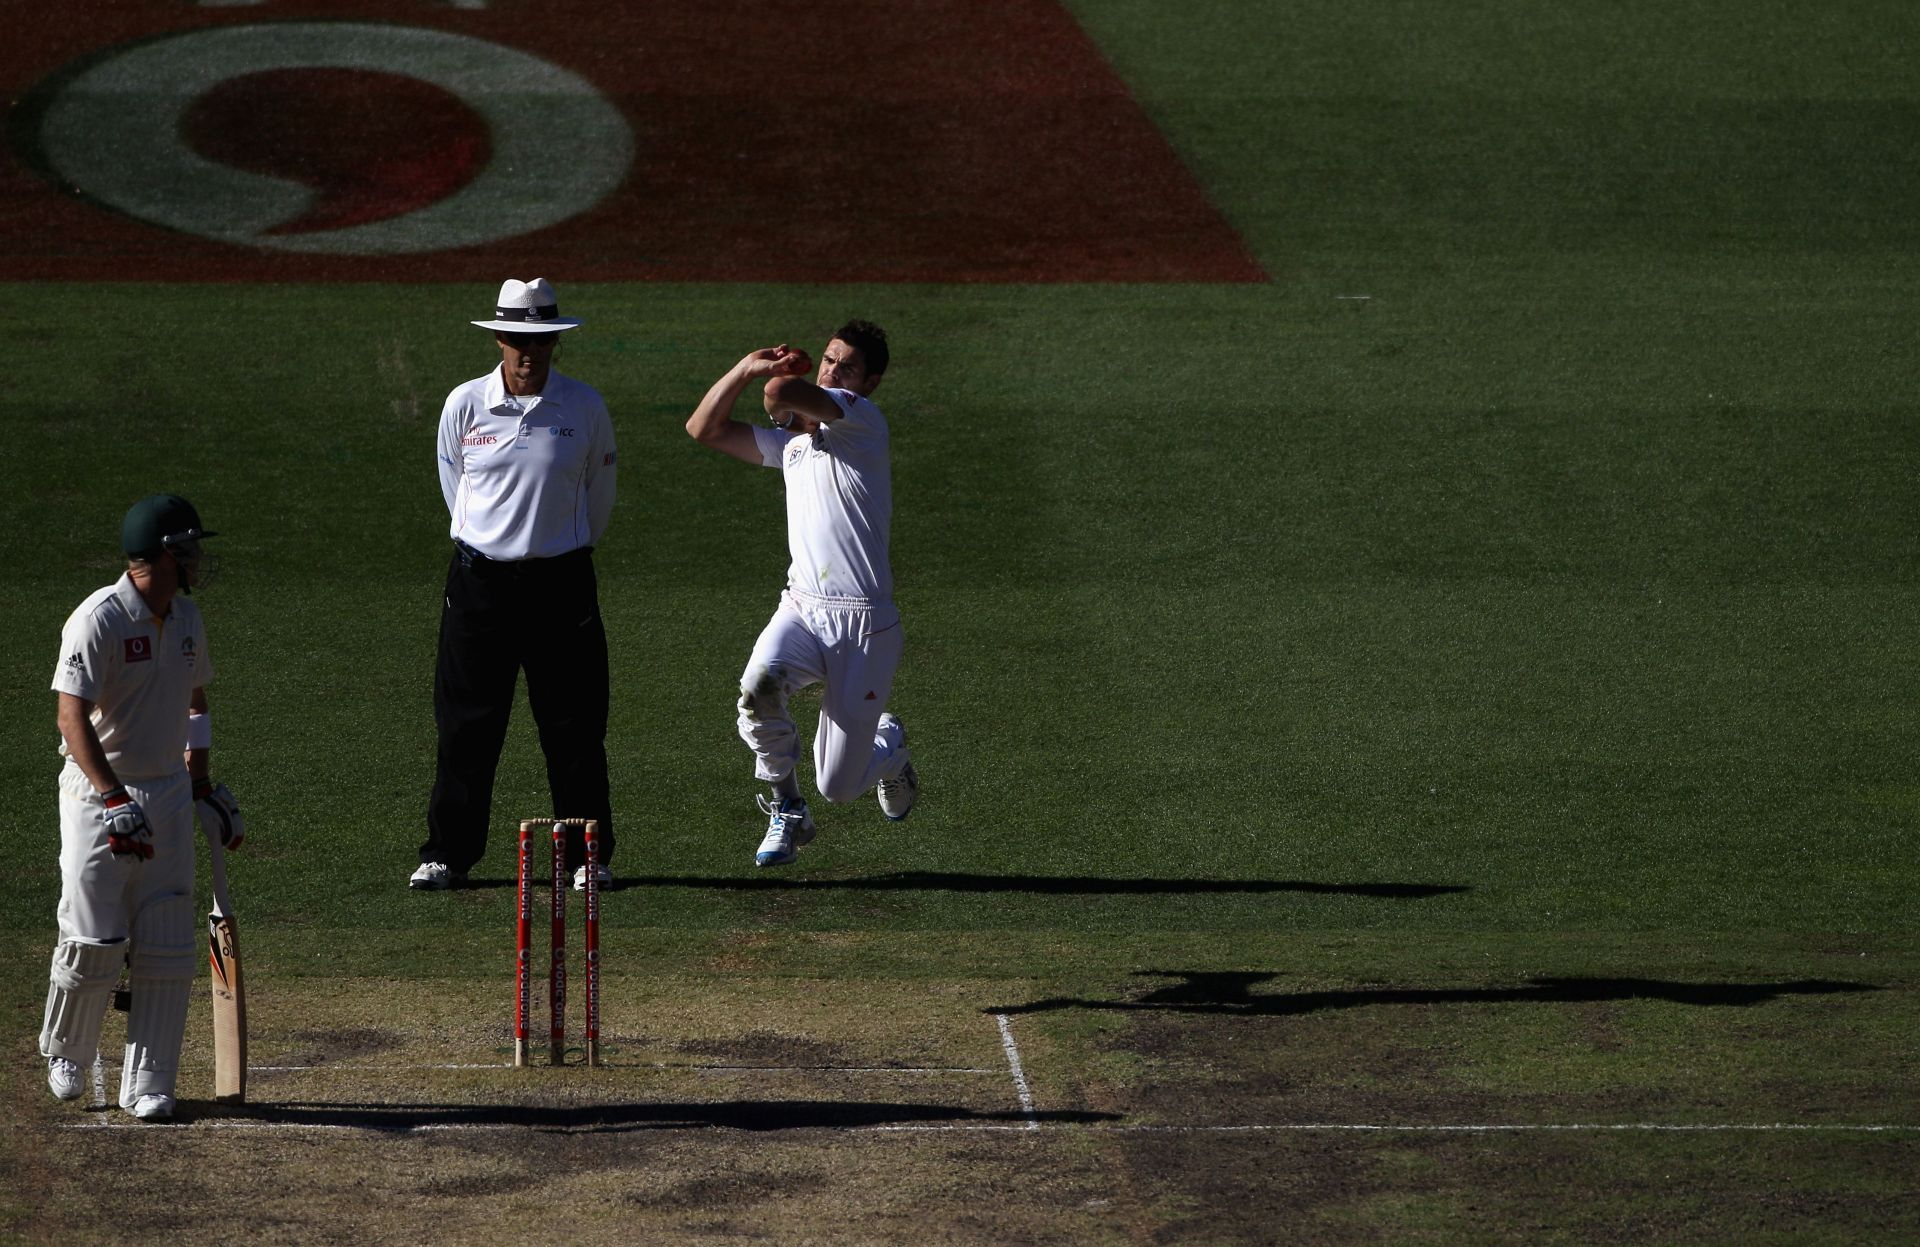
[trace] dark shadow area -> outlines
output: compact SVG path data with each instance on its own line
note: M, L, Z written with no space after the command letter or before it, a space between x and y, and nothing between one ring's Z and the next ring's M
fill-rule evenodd
M487 877L470 877L465 882L457 885L453 890L490 890L509 889L517 887L517 880L512 877L497 878ZM620 891L637 885L633 881L617 879L611 884L604 885L598 890L603 894ZM536 892L544 894L550 891L551 883L544 875L532 881ZM569 883L569 890L576 898L582 896L584 892L572 890Z
M769 877L635 876L621 880L622 886L661 888L673 887L747 891L793 890L798 891L944 891L966 893L1025 893L1047 895L1190 895L1291 893L1353 895L1387 899L1421 899L1470 891L1467 885L1379 882L1338 883L1296 880L1168 879L969 874L954 872L894 872L880 875L835 879L785 876Z
M522 1126L538 1130L593 1132L711 1128L763 1132L808 1129L845 1129L894 1125L939 1124L1024 1126L1028 1122L1081 1124L1117 1120L1118 1114L1083 1111L1020 1112L1016 1111L980 1112L952 1105L799 1100L561 1106L480 1104L368 1104L309 1102L231 1106L203 1102L181 1105L180 1121L247 1120L297 1126L329 1126L400 1132L452 1126Z
M1749 1007L1792 995L1818 995L1882 990L1870 984L1822 980L1800 980L1778 983L1691 983L1632 978L1539 978L1517 987L1463 988L1389 988L1254 994L1253 987L1279 978L1278 973L1141 970L1136 975L1177 981L1136 998L1123 1000L1053 998L982 1011L991 1014L1021 1014L1067 1009L1158 1011L1250 1016L1290 1016L1329 1010L1385 1005L1465 1003L1506 1004L1566 1004L1602 1001L1655 1000L1706 1007Z

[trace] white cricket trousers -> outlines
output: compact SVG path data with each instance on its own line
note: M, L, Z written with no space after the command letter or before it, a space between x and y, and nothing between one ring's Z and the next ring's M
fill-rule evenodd
M142 808L152 832L153 857L115 856L109 848L100 797L78 767L68 762L59 777L62 890L57 912L58 938L40 1050L86 1065L93 1061L106 1002L124 961L128 966L133 998L121 1100L125 1107L141 1094L173 1094L189 992L199 953L193 898L195 839L191 782L184 769L171 776L122 782Z
M817 684L823 685L820 717L814 741L815 784L828 802L850 802L906 766L907 754L900 739L876 733L904 647L901 619L893 603L822 597L785 590L777 610L760 635L742 677L737 729L756 757L755 776L770 783L791 775L799 757L799 734L788 707L793 692Z

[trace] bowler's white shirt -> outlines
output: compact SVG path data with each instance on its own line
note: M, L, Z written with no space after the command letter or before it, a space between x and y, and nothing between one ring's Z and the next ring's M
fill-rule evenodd
M443 408L438 435L439 476L451 519L449 535L491 558L506 561L552 557L599 543L609 524L615 497L616 454L613 427L603 399L592 387L554 371L538 396L516 397L507 392L500 367L488 373L452 390Z
M843 416L808 436L755 425L754 434L764 465L784 470L790 555L789 587L800 593L879 604L890 602L893 586L888 553L891 510L890 445L887 421L877 405L848 390L828 389L824 392L843 410Z
M98 589L74 610L63 627L60 656L51 687L93 703L90 719L114 773L123 781L158 779L184 771L188 712L193 690L209 683L213 674L200 611L185 595L174 596L165 621L155 617L126 574L113 585ZM69 754L63 738L59 752Z

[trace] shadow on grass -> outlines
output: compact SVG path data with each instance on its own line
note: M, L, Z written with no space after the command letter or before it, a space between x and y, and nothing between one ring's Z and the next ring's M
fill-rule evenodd
M1118 1114L1086 1111L980 1112L952 1105L909 1103L802 1101L735 1101L716 1103L605 1104L568 1106L464 1104L361 1104L316 1102L231 1106L202 1103L181 1114L180 1121L252 1121L287 1126L350 1128L399 1132L453 1128L508 1127L586 1133L708 1128L760 1132L812 1129L851 1129L893 1126L994 1125L1025 1129L1031 1122L1080 1124L1117 1120Z
M1176 879L1025 875L998 875L949 872L897 872L850 878L771 876L631 876L620 879L613 890L632 888L681 888L744 891L943 891L969 893L1025 893L1049 895L1191 895L1293 893L1351 895L1388 899L1421 899L1470 891L1467 885L1380 882L1372 883L1338 883L1296 880ZM468 888L513 887L513 880L470 880Z
M1141 970L1137 976L1178 980L1134 999L1050 998L1019 1005L984 1009L989 1014L1036 1013L1063 1009L1132 1010L1254 1016L1289 1016L1329 1010L1388 1005L1464 1003L1505 1004L1563 1004L1605 1001L1654 1000L1705 1007L1749 1007L1792 995L1815 995L1877 991L1877 986L1842 981L1800 980L1777 983L1691 983L1635 978L1539 978L1517 987L1465 988L1378 988L1290 993L1253 993L1254 986L1280 978L1277 973Z

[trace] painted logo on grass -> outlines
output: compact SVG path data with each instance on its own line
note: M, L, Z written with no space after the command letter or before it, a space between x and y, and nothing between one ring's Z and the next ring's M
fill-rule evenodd
M523 51L451 32L379 24L326 22L239 26L185 32L111 52L61 86L46 107L38 135L42 156L57 175L89 198L146 222L200 237L272 250L339 255L388 255L438 251L493 242L555 225L591 208L618 187L633 160L633 134L618 111L586 80Z
M841 38L808 41L822 11L803 0L514 0L251 0L247 3L116 0L80 6L17 5L9 12L0 99L11 99L0 149L0 271L12 280L498 282L506 272L543 273L565 281L757 282L1261 282L1266 273L1060 0L940 0L854 5Z

